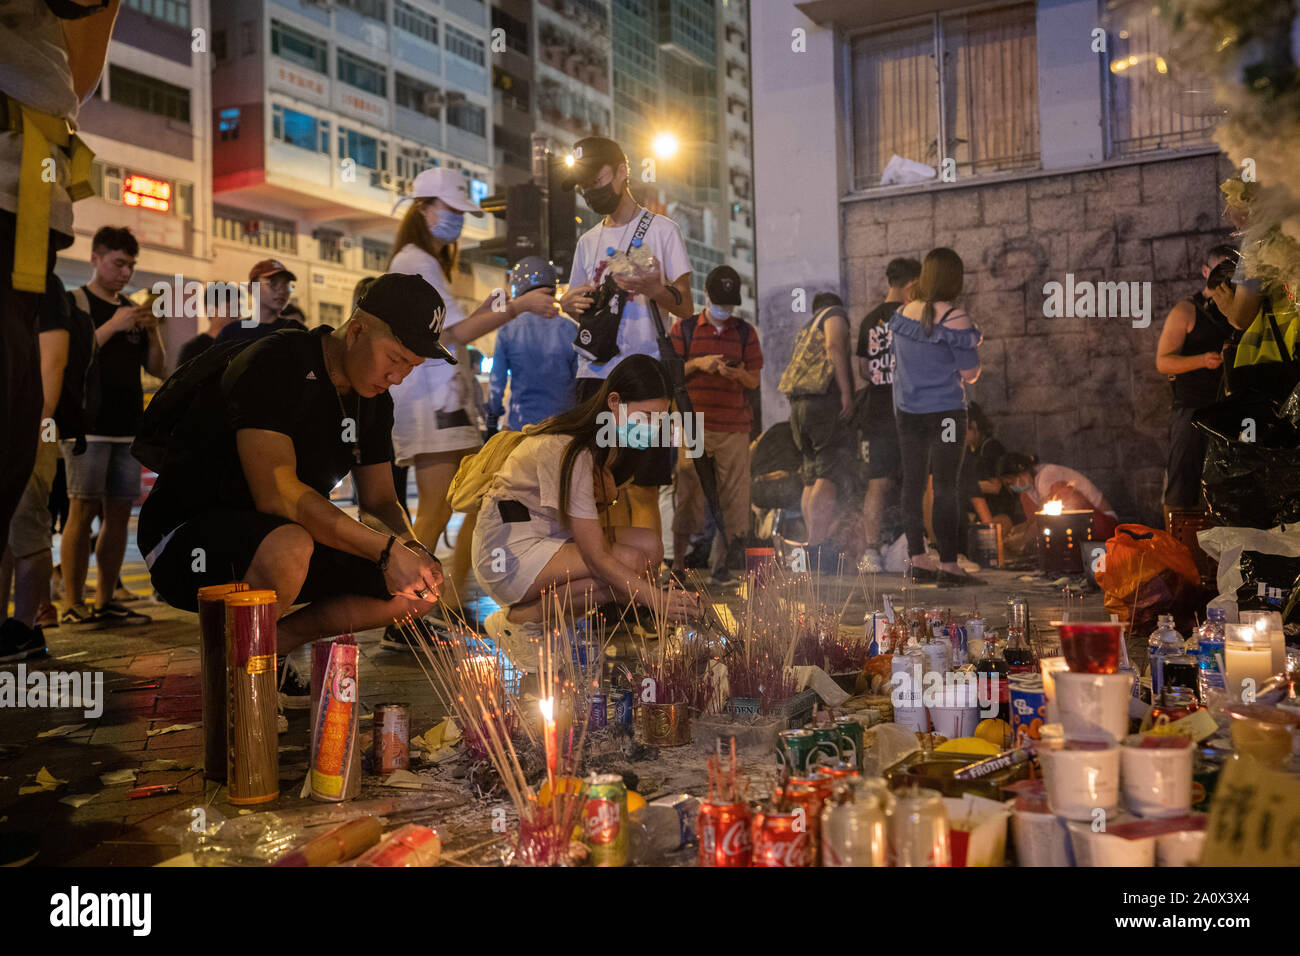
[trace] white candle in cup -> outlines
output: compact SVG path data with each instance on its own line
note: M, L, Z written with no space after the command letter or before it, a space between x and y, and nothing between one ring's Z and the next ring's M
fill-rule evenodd
M1241 611L1240 615L1241 623L1253 625L1259 634L1267 635L1271 650L1271 662L1272 674L1285 673L1286 667L1285 636L1280 612L1264 611Z
M1241 701L1246 680L1253 680L1253 689L1257 689L1273 675L1272 660L1273 654L1269 632L1260 631L1252 624L1228 625L1225 643L1226 689L1235 701Z

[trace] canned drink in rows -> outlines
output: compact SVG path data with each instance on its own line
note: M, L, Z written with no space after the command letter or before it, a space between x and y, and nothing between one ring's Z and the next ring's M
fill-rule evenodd
M592 693L590 700L590 708L589 729L600 729L606 727L608 722L608 703L605 693Z
M886 823L886 813L879 794L862 779L837 783L832 801L823 808L821 827L822 865L830 867L888 866Z
M749 806L743 801L732 804L717 804L705 802L700 805L698 820L699 850L699 865L703 867L746 867L751 865L753 850L753 821Z
M817 771L830 777L834 782L859 776L859 771L855 764L849 761L841 761L834 764L818 764Z
M841 755L854 763L859 772L863 769L864 727L855 717L845 716L836 719L836 726L840 730L842 742ZM852 749L852 754L846 756L843 751Z
M777 753L779 760L792 774L797 775L807 772L809 759L816 747L816 740L811 730L802 729L782 731L778 734Z
M755 814L753 822L753 838L752 865L758 867L805 867L810 865L808 858L808 835L803 813L769 811Z
M785 788L778 788L774 795L774 800L791 805L797 818L796 827L807 836L805 851L808 866L819 866L821 849L820 832L821 813L829 793L830 778L818 774L821 780L814 782L799 782L792 780Z
M373 713L373 752L377 772L382 775L388 775L396 770L409 768L409 705L404 703L383 703L375 705Z
M629 727L634 725L636 697L630 690L613 689L609 693L609 699L612 704L614 715L614 724Z
M812 732L814 740L814 748L809 757L809 766L819 765L824 762L838 762L842 756L842 734L836 725L820 726L809 725L806 729Z
M627 791L621 776L613 773L593 776L588 791L588 797L583 812L583 839L589 849L591 864L597 866L625 866L628 861L629 837Z
M1041 730L1046 720L1046 708L1047 700L1041 675L1037 674L1012 675L1009 679L1009 697L1013 738L1020 747L1023 736L1035 740L1041 738Z

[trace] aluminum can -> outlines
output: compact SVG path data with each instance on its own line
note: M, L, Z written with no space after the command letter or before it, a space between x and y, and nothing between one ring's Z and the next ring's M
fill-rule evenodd
M608 701L606 695L602 693L593 693L590 698L590 706L589 729L600 729L606 727L608 722Z
M382 775L388 775L396 770L409 768L409 705L405 703L383 703L375 705L373 713L373 753L377 772Z
M838 762L842 755L842 734L836 726L832 725L815 726L810 724L806 729L812 732L815 744L814 751L810 756L809 763L819 767L824 763Z
M1020 744L1022 734L1031 739L1040 739L1042 727L1046 721L1046 706L1047 700L1041 675L1027 674L1019 674L1009 677L1009 698L1013 739Z
M808 862L802 865L819 866L821 849L820 830L821 814L830 791L830 778L818 773L816 781L805 781L791 780L784 789L778 787L774 794L775 800L792 805L794 811L803 811L797 826L807 838L805 851Z
M629 841L629 828L627 792L621 776L613 773L593 777L589 788L587 801L583 811L583 839L589 848L591 864L597 866L624 866L628 863Z
M893 866L940 867L951 866L951 857L947 816L940 793L931 789L915 788L895 794L895 804L889 819L889 840Z
M699 865L703 867L746 867L751 865L753 850L753 819L749 806L743 802L731 804L718 804L703 802L700 806L697 828L699 839Z
M821 825L822 866L842 867L868 866L879 867L888 865L886 815L879 794L859 779L838 783L831 801L823 809Z
M613 707L615 724L630 727L634 726L636 698L630 690L611 689L608 695Z
M863 767L864 733L863 725L856 719L850 716L844 716L836 719L835 723L841 734L843 758L854 763L860 772ZM845 754L844 750L852 750L852 754Z
M809 836L803 815L792 812L759 811L753 818L753 839L752 866L769 867L805 867L810 865L808 857Z
M802 729L782 731L778 734L777 751L778 758L791 774L798 775L806 772L810 755L816 748L816 741L811 730Z

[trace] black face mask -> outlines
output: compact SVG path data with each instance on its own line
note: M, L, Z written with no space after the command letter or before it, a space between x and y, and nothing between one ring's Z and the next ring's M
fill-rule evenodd
M615 191L614 185L612 183L583 190L583 197L585 202L594 213L603 216L611 215L617 209L621 199L621 194Z
M45 0L46 6L57 19L64 20L76 20L95 15L101 12L109 6L109 0L103 0L98 7L84 7L69 0Z

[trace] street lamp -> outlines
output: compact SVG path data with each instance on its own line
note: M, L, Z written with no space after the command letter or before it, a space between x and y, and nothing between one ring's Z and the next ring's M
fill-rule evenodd
M652 143L652 150L659 159L669 159L677 153L679 146L678 138L673 133L665 131L657 134Z

